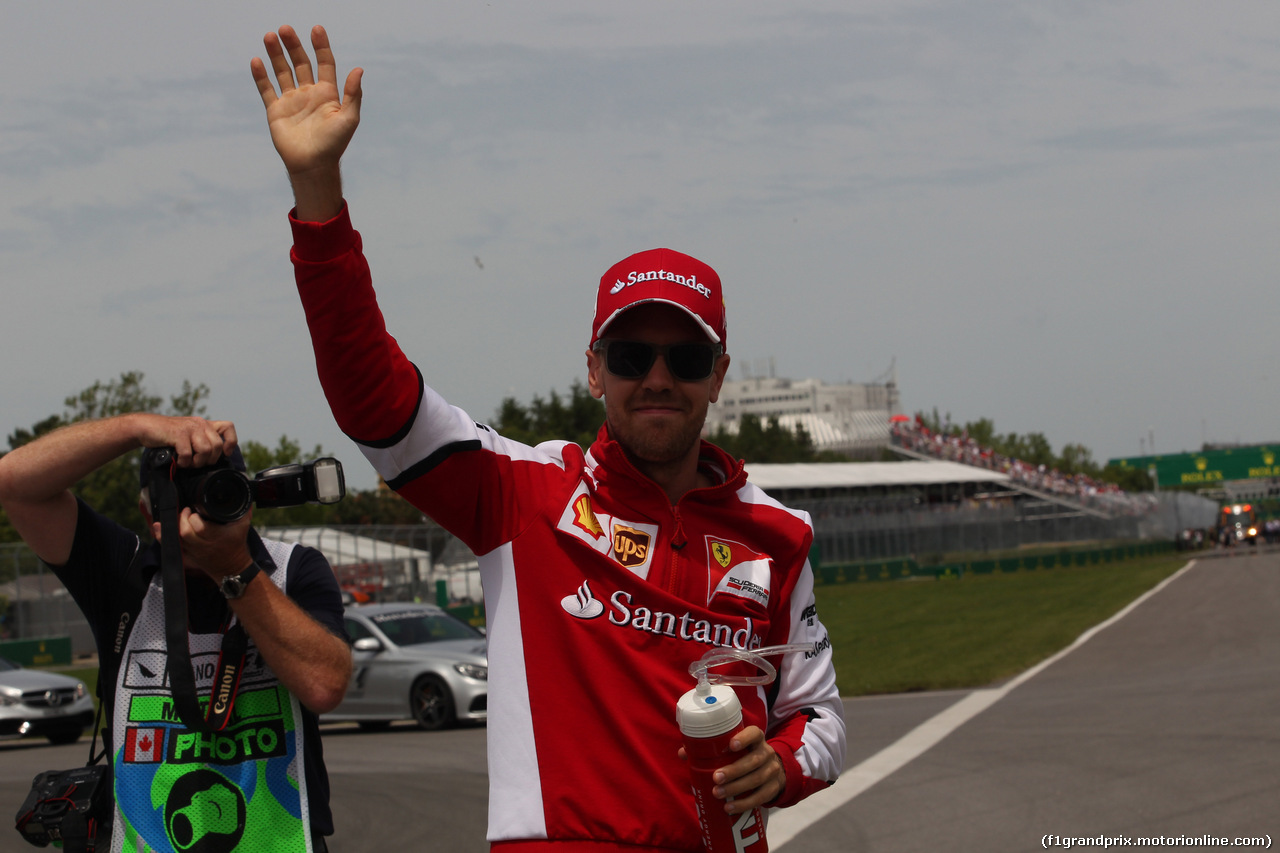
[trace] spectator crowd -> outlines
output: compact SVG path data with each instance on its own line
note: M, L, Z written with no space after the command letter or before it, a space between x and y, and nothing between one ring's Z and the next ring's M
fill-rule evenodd
M1102 481L1082 473L1064 473L1043 464L1037 464L1006 456L980 444L963 432L930 430L918 416L914 419L891 423L891 443L910 451L942 460L956 462L1002 473L1024 487L1113 515L1143 515L1155 507L1154 495L1127 493L1115 484Z

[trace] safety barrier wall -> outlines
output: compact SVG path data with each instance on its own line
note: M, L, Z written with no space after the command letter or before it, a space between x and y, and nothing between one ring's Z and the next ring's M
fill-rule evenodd
M1174 541L1174 531L1166 529L1153 514L1104 518L1040 502L994 506L917 509L833 500L793 501L792 506L809 512L814 525L816 552L822 562L844 564L915 558L933 554L1010 551L1048 543L1160 540Z
M822 585L917 578L953 579L969 574L984 574L1024 572L1067 567L1109 564L1168 553L1174 550L1174 543L1156 541L1131 543L1107 547L1092 547L1061 550L994 559L981 558L921 566L913 557L849 563L814 563L815 581Z
M1151 528L1149 517L1100 518L1039 501L997 506L904 507L892 498L880 501L827 499L793 502L792 506L809 511L815 526L815 546L810 558L821 578L864 580L919 576L917 561L922 555L1009 551L1045 543L1158 540L1172 543L1173 533ZM438 603L472 624L483 624L483 597L473 555L461 543L435 525L328 527L326 534L341 533L356 550L331 559L340 577L354 566L363 569L370 584L361 594L375 601L417 601ZM0 639L70 636L74 657L93 653L95 643L83 616L52 573L21 543L0 545ZM414 551L412 559L388 558L382 553L388 543ZM978 562L978 567L962 567L953 571L996 571Z

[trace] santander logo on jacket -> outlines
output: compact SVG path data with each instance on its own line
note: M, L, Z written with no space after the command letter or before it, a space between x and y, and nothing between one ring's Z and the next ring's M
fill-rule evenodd
M607 606L595 597L588 580L584 580L575 592L561 599L561 607L572 616L586 621L605 615L609 624L684 641L719 647L732 647L747 650L762 647L763 639L755 630L755 621L747 616L741 625L699 618L688 610L681 613L665 612L638 602L635 592L619 589L609 594Z
M765 616L770 598L772 564L768 557L737 541L709 534L702 537L703 554L692 553L682 559L682 567L688 572L706 572L706 598L680 613L670 606L653 602L648 583L618 585L613 589L602 589L588 578L561 599L562 610L577 619L592 620L603 616L609 625L709 646L751 649L764 645L757 618L747 615L735 618L734 613L756 612ZM567 502L559 521L558 529L580 540L638 578L648 580L660 527L655 524L623 519L597 511L586 483L580 483ZM716 611L717 618L706 618L706 609ZM705 608L699 613L693 612L699 603Z

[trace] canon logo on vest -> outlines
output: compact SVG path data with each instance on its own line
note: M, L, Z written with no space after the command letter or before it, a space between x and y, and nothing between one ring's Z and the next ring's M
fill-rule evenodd
M644 281L661 280L670 281L687 287L699 293L705 298L711 298L710 289L697 281L696 275L685 276L659 269L655 271L639 272L633 271L629 273L626 283L618 279L609 293L616 294L630 286Z

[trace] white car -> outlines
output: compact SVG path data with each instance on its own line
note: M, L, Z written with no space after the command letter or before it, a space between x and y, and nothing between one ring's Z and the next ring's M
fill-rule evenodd
M38 670L26 669L8 659L0 658L0 735L43 736L56 745L77 742L85 729L93 724L95 711L93 699L84 683L64 675Z
M487 720L487 659L486 638L481 632L436 606L412 603L352 605L345 609L345 626L353 642L353 674L345 698L337 708L321 717L322 722L355 721L364 729L386 728L393 720L413 720L423 729L434 730L449 727L460 721L478 723Z

